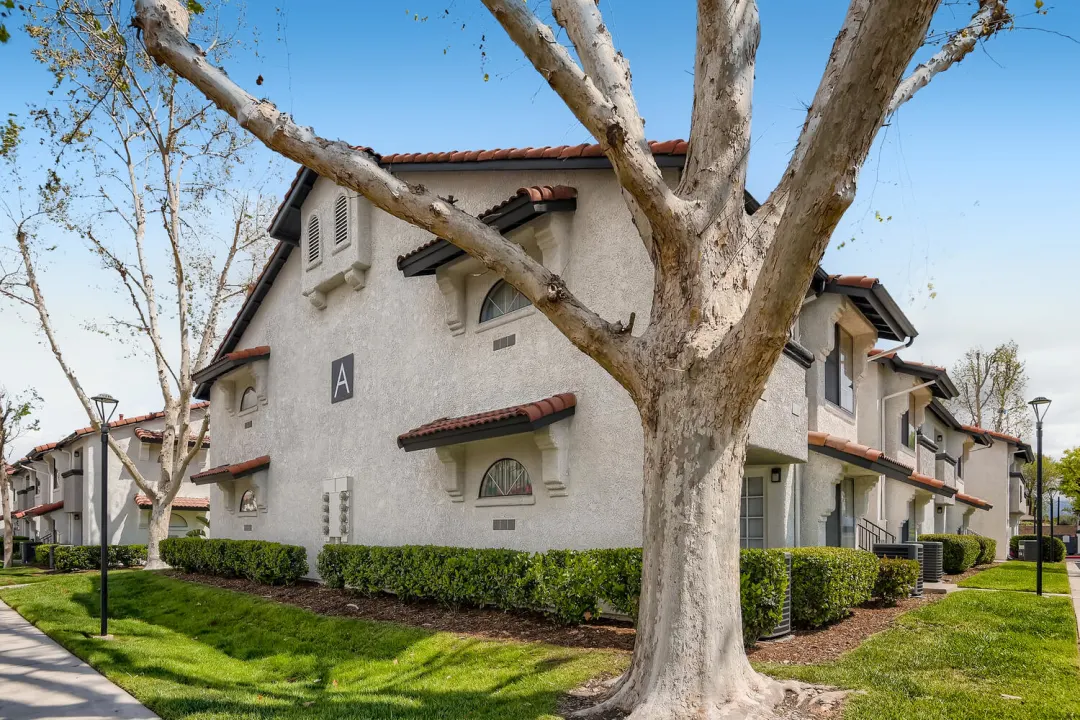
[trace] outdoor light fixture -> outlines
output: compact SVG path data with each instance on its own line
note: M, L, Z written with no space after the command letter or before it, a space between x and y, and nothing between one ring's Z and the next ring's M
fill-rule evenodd
M106 638L108 633L108 492L109 424L119 401L108 394L103 393L91 398L96 406L101 423L100 427L101 447L101 499L100 566L101 574L100 578L101 636Z
M781 483L781 468L772 468L770 472L770 481L773 483Z
M1037 549L1036 553L1037 569L1037 576L1036 589L1037 595L1042 596L1043 562L1043 489L1042 452L1043 420L1052 401L1042 395L1029 402L1036 416L1037 446L1037 474L1036 503Z

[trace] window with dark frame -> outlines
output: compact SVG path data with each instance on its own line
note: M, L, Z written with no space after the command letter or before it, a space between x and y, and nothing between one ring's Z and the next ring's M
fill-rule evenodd
M257 401L257 394L253 387L248 386L242 394L239 409L241 412L256 407Z
M740 546L745 549L750 548L765 549L764 477L744 477L740 507Z
M910 449L914 449L915 445L915 436L910 421L910 410L902 412L900 423L900 440L902 445Z
M492 464L485 473L481 483L479 497L483 498L517 496L532 496L531 482L528 472L521 463L510 458L503 458Z
M849 412L854 412L855 402L854 377L854 343L853 336L836 323L834 327L834 340L833 347L826 359L825 368L825 394L826 400Z

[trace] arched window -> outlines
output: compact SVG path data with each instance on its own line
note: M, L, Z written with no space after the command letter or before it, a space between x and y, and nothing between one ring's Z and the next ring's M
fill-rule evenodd
M341 194L336 198L334 209L334 223L335 245L339 245L349 240L349 223L348 202L345 195Z
M179 529L187 530L188 524L186 519L178 514L172 513L170 516L170 520L169 524L170 530Z
M242 411L248 410L256 407L257 401L256 392L253 387L248 386L243 392L240 403L239 410Z
M244 513L257 511L257 500L255 492L252 488L243 493L240 504L239 510Z
M308 258L308 263L313 263L319 259L321 255L321 249L320 226L318 217L313 215L309 220L308 231L308 242L307 246Z
M531 304L528 299L515 288L504 280L500 280L489 291L483 302L480 318L481 323L491 320L514 311L527 307Z
M508 457L497 461L489 467L484 476L481 484L479 497L483 498L522 495L528 496L532 494L531 482L527 471L522 464Z

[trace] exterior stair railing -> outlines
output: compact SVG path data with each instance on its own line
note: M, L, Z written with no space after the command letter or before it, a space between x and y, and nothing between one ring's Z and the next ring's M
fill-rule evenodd
M857 526L857 545L859 549L872 551L874 545L884 543L896 543L896 537L883 528L864 518L859 518Z

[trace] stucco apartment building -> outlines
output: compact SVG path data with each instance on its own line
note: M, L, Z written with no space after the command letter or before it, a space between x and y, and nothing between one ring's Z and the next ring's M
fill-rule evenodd
M264 539L304 545L313 561L323 543L428 544L526 549L613 547L640 545L642 437L638 415L625 390L571 343L516 291L458 248L372 207L365 199L301 168L269 230L279 243L210 364L198 372L198 398L211 401L211 467L191 479L211 493L211 524L217 537ZM956 395L944 370L898 360L895 348L910 344L917 332L878 281L863 277L837 277L820 270L752 419L743 488L742 539L743 546L859 545L877 532L911 536L936 529L938 511L968 497L952 471L970 436L950 426L919 441L930 402ZM490 224L562 277L572 292L605 318L627 318L635 312L641 333L649 315L654 274L605 157L593 146L381 156L380 164L411 182L423 184ZM685 159L686 143L675 141L651 146L664 175L674 184ZM973 497L951 521L958 528L990 504ZM893 347L872 354L879 340Z
M47 542L78 545L101 543L101 455L100 434L89 427L84 427L55 442L37 446L15 464L14 484L16 501L13 516L16 534ZM109 544L139 544L147 542L150 499L141 494L134 480L115 454L110 451L108 484ZM110 434L125 450L145 477L156 478L164 424L163 412L131 417L120 416L110 423ZM209 530L199 518L207 518L210 500L205 488L185 481L173 505L170 524L170 536L182 536L192 529ZM200 472L206 463L208 440L191 465L190 474ZM200 419L207 410L205 402L192 407L192 417Z

